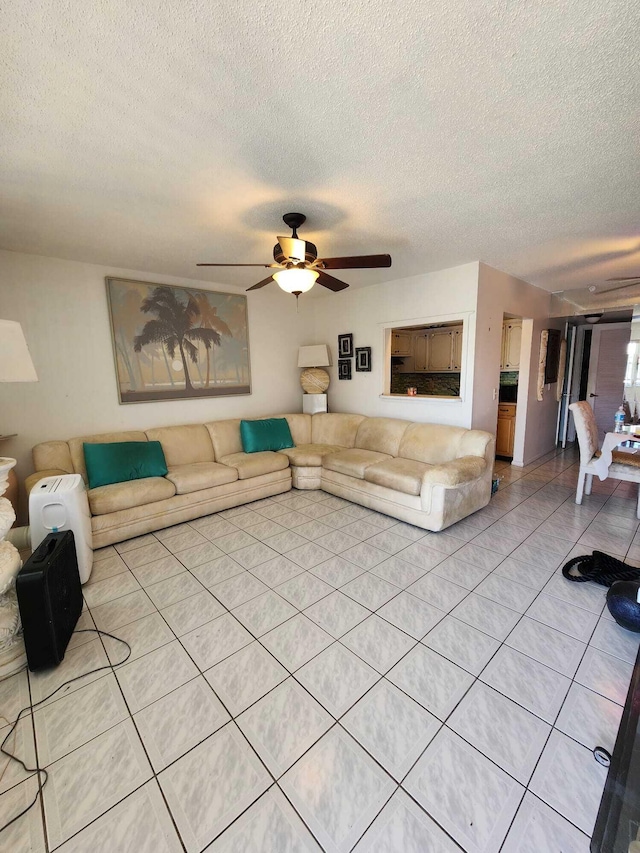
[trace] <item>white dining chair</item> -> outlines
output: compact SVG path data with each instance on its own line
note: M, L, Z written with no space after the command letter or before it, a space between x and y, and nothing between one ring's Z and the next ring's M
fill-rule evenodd
M583 494L591 495L593 477L597 472L594 463L600 456L596 419L591 407L585 400L571 404L569 408L573 414L580 452L580 466L575 499L576 504L582 504ZM607 471L607 476L618 480L639 483L639 490L636 515L640 520L640 457L636 458L615 450L612 453L613 461Z

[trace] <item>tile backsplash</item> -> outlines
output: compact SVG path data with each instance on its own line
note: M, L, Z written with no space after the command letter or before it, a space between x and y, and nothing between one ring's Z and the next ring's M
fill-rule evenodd
M391 375L391 394L406 394L408 387L417 387L417 395L445 396L458 397L460 393L460 373L419 373L399 373Z
M500 371L500 385L513 386L518 384L519 371Z

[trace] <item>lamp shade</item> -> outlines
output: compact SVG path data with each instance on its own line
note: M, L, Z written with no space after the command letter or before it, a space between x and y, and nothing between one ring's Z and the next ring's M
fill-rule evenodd
M0 382L34 382L38 379L20 323L8 320L0 320Z
M332 366L331 357L329 347L323 344L317 345L303 346L299 348L298 359L298 367L304 368L307 367L313 367Z
M319 273L313 270L303 269L296 267L288 269L280 270L272 275L281 289L288 293L304 293L310 290L318 277Z

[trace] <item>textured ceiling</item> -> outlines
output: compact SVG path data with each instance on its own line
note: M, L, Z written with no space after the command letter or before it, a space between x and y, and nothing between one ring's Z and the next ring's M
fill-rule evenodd
M343 273L352 285L386 281L479 259L553 291L581 287L614 275L640 274L639 63L640 4L635 0L403 0L319 0L285 4L252 0L218 3L201 0L84 0L6 0L1 24L0 248L247 286L264 277L262 270L197 270L196 261L268 261L285 211L301 210L309 219L301 235L316 242L321 256L390 251L394 266L388 270Z

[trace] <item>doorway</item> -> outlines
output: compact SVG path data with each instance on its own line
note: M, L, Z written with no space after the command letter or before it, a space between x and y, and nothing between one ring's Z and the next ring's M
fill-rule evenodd
M587 380L586 397L594 412L600 440L607 432L613 431L615 412L624 401L625 395L625 378L631 329L631 323L612 323L594 326L592 330L588 376Z

